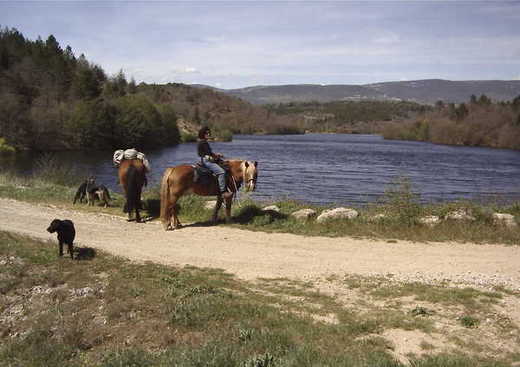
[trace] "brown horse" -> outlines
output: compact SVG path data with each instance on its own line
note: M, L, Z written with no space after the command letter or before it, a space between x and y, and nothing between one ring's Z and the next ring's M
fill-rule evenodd
M140 223L141 219L139 212L141 208L141 193L143 185L146 185L146 170L142 161L138 159L134 159L132 160L125 160L121 161L118 172L120 184L123 188L126 200L123 211L128 214L128 220L131 221L131 213L135 210L135 221Z
M218 195L219 191L217 182L215 180L209 184L202 184L194 182L194 167L190 165L181 165L167 168L164 173L161 182L161 219L165 230L180 228L181 224L177 216L176 204L180 197L185 194L192 193L203 196L218 196L213 215L213 223L217 221L219 211L224 200ZM242 184L245 184L246 191L254 191L256 187L257 175L257 161L229 160L224 162L229 166L229 172L227 175L228 187L234 192L239 189ZM229 222L231 215L231 208L232 198L225 199L226 211L226 218Z

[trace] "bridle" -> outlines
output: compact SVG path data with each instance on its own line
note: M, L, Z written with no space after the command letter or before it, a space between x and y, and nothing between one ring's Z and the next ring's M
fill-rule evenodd
M246 177L246 173L250 165L251 166L253 165L249 163L248 162L249 166L247 168L246 166L243 172L243 181L245 182L246 186L247 187L252 181L252 185L253 184L255 188L256 186L257 178L257 174L254 174L252 178L248 179Z

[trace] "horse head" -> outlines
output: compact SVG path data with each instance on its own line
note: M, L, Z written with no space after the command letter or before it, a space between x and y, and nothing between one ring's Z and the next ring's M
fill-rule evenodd
M242 168L243 180L245 187L245 191L255 191L256 187L257 178L258 172L257 168L259 163L256 161L242 161Z

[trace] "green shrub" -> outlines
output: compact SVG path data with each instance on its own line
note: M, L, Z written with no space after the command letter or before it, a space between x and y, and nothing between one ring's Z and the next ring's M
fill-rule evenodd
M468 315L463 315L458 319L463 326L467 328L474 328L478 327L479 323L480 323L478 319L472 316Z
M7 143L5 138L0 137L0 154L10 154L15 153L16 149L8 144Z
M382 208L388 216L394 218L400 224L410 226L416 224L417 219L421 213L421 207L419 203L419 195L413 192L409 178L400 178L393 182L393 186L385 192L382 200L383 202Z

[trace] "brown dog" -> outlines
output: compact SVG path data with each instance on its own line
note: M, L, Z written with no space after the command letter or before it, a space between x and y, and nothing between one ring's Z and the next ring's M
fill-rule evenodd
M73 222L69 220L64 220L54 219L46 230L50 233L57 232L57 236L59 244L59 257L63 256L63 243L67 244L69 253L72 260L73 258L73 242L75 238L75 230Z
M106 209L109 205L109 200L111 200L111 198L108 190L105 185L99 184L101 185L97 185L90 187L87 188L87 201L89 205L94 205L95 200L98 200L103 203Z

